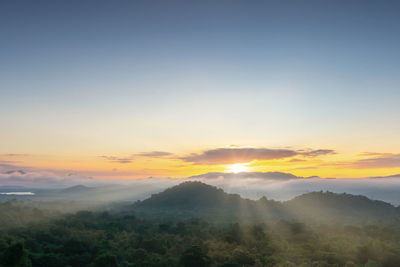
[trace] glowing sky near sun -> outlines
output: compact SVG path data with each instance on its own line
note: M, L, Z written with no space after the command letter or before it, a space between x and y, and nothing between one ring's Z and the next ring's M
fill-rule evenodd
M303 176L318 175L324 177L356 177L400 174L400 52L400 15L399 2L349 1L345 3L334 1L201 1L196 3L169 1L5 1L0 4L0 169L3 173L13 169L30 169L71 173L106 178L133 178L153 176L185 177L207 172L274 171L288 172Z

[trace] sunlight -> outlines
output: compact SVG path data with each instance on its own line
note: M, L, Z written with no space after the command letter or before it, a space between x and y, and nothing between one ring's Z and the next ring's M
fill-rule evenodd
M226 170L227 172L238 173L243 172L247 172L251 169L247 166L249 164L247 163L236 163L238 164L233 164L228 166Z

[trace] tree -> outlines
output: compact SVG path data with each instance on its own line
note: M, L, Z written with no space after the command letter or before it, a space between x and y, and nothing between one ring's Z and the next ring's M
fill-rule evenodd
M194 245L184 251L181 257L180 262L183 266L188 267L198 267L209 266L210 264L210 260L207 254L202 250L200 246Z
M235 249L233 253L233 257L234 261L242 265L252 265L256 262L255 261L253 257L248 251L243 249L238 248L236 249Z
M108 252L101 254L100 255L96 257L95 261L94 259L93 267L118 267L118 264L117 259L115 255Z
M14 267L30 267L31 263L27 256L27 253L25 249L24 250L24 245L22 241L13 241L10 245L5 251L2 258L3 258L2 261L5 266Z

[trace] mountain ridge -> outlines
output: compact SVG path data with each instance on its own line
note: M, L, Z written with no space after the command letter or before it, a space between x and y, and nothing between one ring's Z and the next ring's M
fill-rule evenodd
M208 179L215 179L221 177L223 177L227 179L238 178L260 178L271 179L282 180L299 179L314 178L318 178L318 176L303 177L294 175L290 173L280 172L244 172L234 173L214 172L210 172L202 174L191 176L186 179L199 179L203 178Z
M254 221L282 220L286 220L306 222L329 222L350 224L357 223L387 223L400 222L400 213L399 209L390 204L383 201L373 200L361 195L342 194L338 194L330 192L313 192L304 194L287 201L282 202L269 200L265 197L255 200L244 199L239 194L228 194L221 189L198 181L189 181L169 188L144 200L136 202L133 206L134 210L151 214L166 215L185 213L186 215L213 217L216 219L233 219Z

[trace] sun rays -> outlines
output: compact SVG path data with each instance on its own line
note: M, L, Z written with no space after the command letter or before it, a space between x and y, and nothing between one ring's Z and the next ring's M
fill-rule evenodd
M247 165L250 163L239 163L230 165L226 168L226 172L236 173L247 172L251 171L253 169Z

